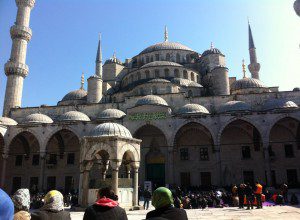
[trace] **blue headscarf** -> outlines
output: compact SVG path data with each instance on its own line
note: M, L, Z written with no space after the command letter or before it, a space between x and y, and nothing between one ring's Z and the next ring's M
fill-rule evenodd
M13 220L14 214L14 206L12 201L8 195L1 189L0 190L0 219L3 220Z

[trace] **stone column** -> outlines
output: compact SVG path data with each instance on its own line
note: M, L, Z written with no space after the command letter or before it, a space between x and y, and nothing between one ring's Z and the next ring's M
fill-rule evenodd
M38 187L40 192L43 192L44 190L44 182L45 172L46 156L46 152L40 152L40 168L39 183L39 187Z
M138 206L138 172L139 168L138 167L134 167L134 171L133 184L134 184L133 189L133 205L134 207Z
M270 160L269 153L269 142L265 142L263 143L264 157L264 162L266 174L267 181L266 182L267 185L270 186L272 185L271 172Z
M220 187L224 185L222 184L225 184L222 177L223 177L222 170L221 154L220 151L220 145L215 145L214 148L214 152L216 157L217 165L218 170L217 175L219 178L218 184Z
M81 206L85 207L88 206L88 198L89 182L89 172L88 170L84 170L82 174L81 183Z
M6 169L8 154L4 153L2 155L3 162L2 166L1 181L1 188L4 188L4 184L6 177Z
M167 160L168 162L167 166L168 168L167 172L168 174L167 183L172 184L170 185L174 185L175 184L174 177L174 157L173 146L168 146L168 156Z
M112 188L116 195L118 195L118 184L119 186L118 182L119 168L121 164L121 161L116 159L112 159L111 163L112 171Z

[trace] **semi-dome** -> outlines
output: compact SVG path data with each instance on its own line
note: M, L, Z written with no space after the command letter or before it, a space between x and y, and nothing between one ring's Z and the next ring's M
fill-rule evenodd
M118 119L122 118L127 115L122 111L118 109L105 109L105 110L101 112L98 118L101 119Z
M124 126L117 123L104 123L95 127L91 132L89 136L96 137L114 136L118 136L128 138L132 138L132 136L129 130L125 127Z
M31 114L25 117L23 121L22 122L22 123L27 124L33 124L37 123L38 125L38 123L45 124L49 124L53 123L53 120L48 116L44 114L38 113L35 113Z
M77 100L81 100L85 99L87 95L87 91L81 88L80 89L73 91L72 91L65 95L61 101L66 101Z
M268 99L263 106L263 110L266 111L270 110L283 109L294 109L298 108L298 105L292 101L288 101L283 99Z
M209 114L209 112L204 106L197 104L187 104L185 105L180 108L179 107L178 114Z
M202 53L202 57L207 55L214 54L218 54L223 55L219 49L213 47L208 50L206 50Z
M58 121L90 121L90 118L85 114L81 112L77 111L71 111L67 112L62 115L58 118Z
M230 102L225 102L227 103L221 105L218 112L221 113L231 112L240 111L251 111L251 106L248 104L242 101L228 101Z
M243 79L238 80L234 81L231 85L231 90L250 89L248 88L266 88L266 87L261 81L257 79L244 77Z
M164 106L168 106L168 103L162 98L158 96L154 95L147 95L141 98L136 102L135 106L148 105L155 105Z
M168 61L154 61L149 63L148 63L142 66L141 68L155 67L160 66L173 66L182 67L182 65L174 62Z
M139 55L148 53L156 51L165 50L182 50L189 51L193 52L194 51L190 48L180 43L176 42L172 42L164 41L166 42L161 42L150 46L143 50Z
M0 125L8 126L17 125L18 123L13 119L6 117L0 117Z
M196 82L192 81L188 79L177 78L173 78L171 81L171 82L180 86L189 87L203 87L202 85Z

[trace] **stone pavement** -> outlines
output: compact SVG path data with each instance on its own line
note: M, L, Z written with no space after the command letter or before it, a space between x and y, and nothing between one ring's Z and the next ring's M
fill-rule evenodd
M193 220L200 219L206 219L229 220L229 219L236 220L266 220L264 219L281 220L285 219L292 220L300 220L300 206L295 207L289 206L274 206L270 207L264 207L263 209L243 210L236 208L211 208L203 210L200 209L186 210L188 214L188 218ZM127 214L129 220L138 220L145 219L146 213L149 211L142 210L137 211L128 211ZM83 212L71 212L72 220L81 220L83 217Z

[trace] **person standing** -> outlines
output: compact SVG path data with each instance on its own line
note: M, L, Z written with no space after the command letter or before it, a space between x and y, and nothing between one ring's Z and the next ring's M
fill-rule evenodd
M283 183L280 188L281 192L282 196L283 194L284 202L287 203L288 203L288 195L287 197L288 193L288 187L286 183Z
M244 202L245 192L245 188L244 184L240 184L237 190L237 192L239 200L239 206L240 210L242 208L244 208Z
M143 204L144 209L148 210L149 206L149 204L151 197L151 193L149 189L148 190L148 186L144 191L143 195L144 199L144 206Z
M187 220L187 214L185 210L183 209L179 209L174 207L174 200L172 194L172 193L168 188L164 187L158 187L153 193L152 204L155 208L155 210L148 212L146 216L146 219L157 219L178 220Z
M15 212L14 216L14 220L30 220L31 218L29 211L30 207L30 193L28 189L23 188L16 191L12 197L12 200L14 204L14 208Z
M253 194L253 190L250 184L248 183L247 182L245 189L246 198L247 204L247 209L249 210L251 206L251 209L253 209L253 199L254 195Z
M256 188L255 192L254 192L257 204L257 209L263 208L262 207L262 190L263 188L261 184L259 184L258 180L256 183Z
M97 196L97 201L86 209L84 215L83 220L127 220L127 216L125 210L120 207L117 201L117 197L114 192L114 191L107 187L105 188L99 189Z

